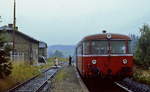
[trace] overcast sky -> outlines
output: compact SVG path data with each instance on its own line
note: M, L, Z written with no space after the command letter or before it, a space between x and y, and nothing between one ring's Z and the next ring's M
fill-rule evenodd
M75 44L85 36L87 35L100 33L104 29L111 33L115 33L128 34L130 33L139 34L139 28L144 24L150 24L150 0L16 0L17 2L17 25L19 26L19 30L39 40L45 41L46 42L50 45L57 44L62 44L66 45L71 44ZM0 26L10 23L12 23L13 8L13 0L0 0L0 16L2 16L2 23L0 23Z

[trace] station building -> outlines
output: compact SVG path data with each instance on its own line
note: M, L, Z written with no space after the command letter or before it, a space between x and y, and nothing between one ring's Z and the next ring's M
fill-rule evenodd
M43 46L42 50L40 44L39 46L40 42L40 41L37 40L19 31L17 27L15 33L15 42L14 55L11 51L10 53L11 53L10 59L11 58L12 61L14 58L14 61L25 61L31 63L29 64L38 63L38 58L41 52L42 52L46 51L47 47L44 48ZM13 46L13 25L11 24L6 25L8 26L4 26L0 27L0 36L3 36L5 39L6 43ZM46 56L48 56L45 53L43 54Z

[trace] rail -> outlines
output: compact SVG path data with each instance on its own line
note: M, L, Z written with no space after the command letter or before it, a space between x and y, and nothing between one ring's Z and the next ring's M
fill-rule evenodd
M125 87L119 83L118 82L114 82L116 85L128 92L134 92L130 90L126 87Z
M48 81L52 79L55 75L59 69L60 68L57 68L53 67L52 69L52 67L48 69L43 71L42 73L37 75L30 79L18 85L13 88L10 89L6 92L10 92L23 91L36 92L40 92L48 83Z

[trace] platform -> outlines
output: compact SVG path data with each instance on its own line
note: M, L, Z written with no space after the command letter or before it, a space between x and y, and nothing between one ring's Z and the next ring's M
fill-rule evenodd
M84 85L74 66L67 66L65 67L61 70L58 72L56 76L52 82L51 92L88 92L88 91Z

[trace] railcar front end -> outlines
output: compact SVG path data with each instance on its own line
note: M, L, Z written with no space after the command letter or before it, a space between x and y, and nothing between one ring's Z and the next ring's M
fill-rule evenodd
M133 59L133 55L131 54L130 45L130 39L126 39L120 36L113 35L108 34L106 35L99 35L104 37L102 39L102 37L98 39L98 37L95 38L97 39L85 39L82 41L80 43L77 47L76 49L77 63L77 68L82 76L87 78L92 77L119 77L124 78L122 77L132 76ZM108 39L109 35L110 36L112 36L111 38ZM119 38L115 38L116 37L118 37ZM113 38L113 36L115 37Z

